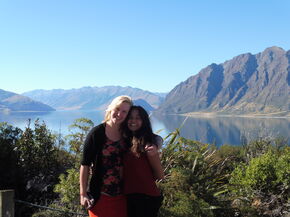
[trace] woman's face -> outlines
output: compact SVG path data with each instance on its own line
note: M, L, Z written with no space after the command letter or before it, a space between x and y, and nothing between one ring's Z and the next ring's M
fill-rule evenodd
M132 110L129 117L128 122L128 126L129 130L134 131L132 132L139 130L141 128L142 124L142 120L139 114L139 111L137 110Z
M114 109L111 112L111 122L113 122L115 124L119 124L123 122L127 116L131 106L129 103L124 102L122 103Z

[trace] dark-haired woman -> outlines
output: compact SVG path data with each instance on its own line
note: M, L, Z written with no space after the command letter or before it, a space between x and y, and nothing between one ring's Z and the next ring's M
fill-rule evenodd
M130 147L124 157L124 192L127 196L127 207L128 217L157 217L160 206L162 201L162 197L160 192L156 185L156 180L163 179L164 175L159 156L158 149L162 144L162 138L153 133L148 113L140 106L132 106L126 119L123 123L123 127L124 135Z

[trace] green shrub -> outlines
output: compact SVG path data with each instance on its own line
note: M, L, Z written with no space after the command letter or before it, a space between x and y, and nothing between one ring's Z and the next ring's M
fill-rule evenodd
M238 207L246 213L255 211L264 216L280 216L283 212L287 212L287 205L289 198L289 182L290 160L289 147L284 147L284 149L278 150L269 149L266 153L251 159L248 164L244 163L238 166L233 172L230 179L231 189L231 193L234 197L233 202L238 200L243 201Z
M228 174L227 170L229 162L229 158L225 159L217 156L217 150L214 146L178 137L178 132L174 132L167 139L169 140L166 146L162 151L162 163L165 169L165 178L159 185L163 192L164 196L164 202L161 210L160 211L160 216L173 216L177 217L186 216L219 216L214 213L223 206L227 206L224 200L219 200L221 193L227 191L226 186Z

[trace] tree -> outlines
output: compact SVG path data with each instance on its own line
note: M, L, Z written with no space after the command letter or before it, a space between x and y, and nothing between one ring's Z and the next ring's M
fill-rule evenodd
M80 118L75 120L74 120L73 124L69 126L69 130L71 134L70 133L67 137L69 146L69 150L75 155L77 161L78 160L79 160L83 146L86 136L90 130L94 125L94 123L90 120L86 118Z
M69 129L72 134L68 135L68 140L69 148L72 153L75 157L75 164L73 168L67 170L66 173L59 176L60 182L55 186L54 191L60 194L61 202L66 208L70 208L72 210L78 211L82 209L79 203L79 168L80 164L81 152L86 136L94 124L91 120L84 118L79 118L74 121L72 125L69 126Z
M53 186L58 182L57 178L62 170L63 172L62 165L58 161L58 150L56 146L56 136L48 130L46 124L37 120L34 123L34 128L30 128L30 119L28 125L23 132L16 145L16 149L18 157L18 167L21 171L21 187L18 192L16 192L17 199L19 199L34 203L46 203L55 199L57 195L53 191ZM20 216L30 216L33 211L30 207L24 207L21 213L16 214Z
M0 168L0 175L1 173L0 182L0 190L7 189L16 189L17 187L17 183L19 172L20 172L17 166L18 159L16 158L18 157L15 148L16 150L16 144L21 136L22 132L21 128L16 128L4 122L0 124L0 163L1 161Z
M34 122L34 129L31 128L29 123L22 135L17 144L17 149L20 159L20 166L30 173L34 175L42 174L45 175L49 175L51 172L53 167L55 166L57 150L55 145L56 141L56 136L52 134L50 130L48 130L45 123L39 123L39 119Z

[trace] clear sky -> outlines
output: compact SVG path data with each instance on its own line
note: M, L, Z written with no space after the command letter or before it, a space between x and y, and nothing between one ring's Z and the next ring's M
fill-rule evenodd
M135 0L4 0L0 0L0 89L20 93L36 89L53 89L60 88L64 89L79 88L85 86L98 86L115 85L136 87L154 92L168 92L178 84L212 63L222 63L240 54L249 52L256 54L271 46L278 46L290 51L290 0Z

